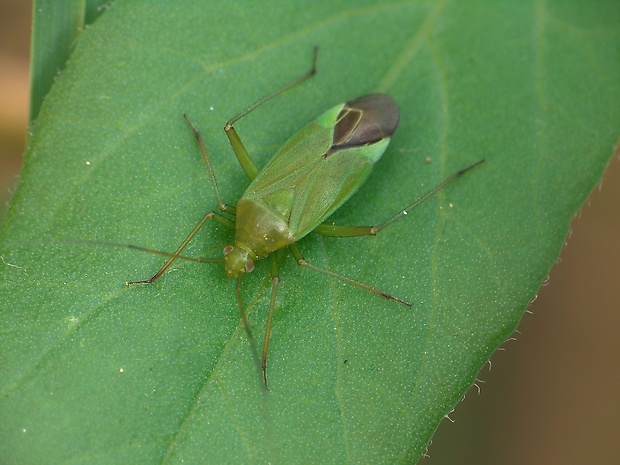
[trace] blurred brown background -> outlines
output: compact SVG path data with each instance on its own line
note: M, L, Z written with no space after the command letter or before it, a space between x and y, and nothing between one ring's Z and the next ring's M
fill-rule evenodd
M572 233L557 265L552 269L548 285L542 288L537 299L521 322L516 340L507 342L492 358L492 370L484 369L480 374L481 396L474 387L450 416L454 423L444 420L429 450L430 457L420 462L427 465L458 464L527 464L531 465L564 464L620 464L620 338L617 333L620 320L620 205L620 158L616 157L607 169L601 189L597 189L572 224ZM31 4L26 1L0 0L0 212L4 211L19 172L26 134L28 107L28 71Z

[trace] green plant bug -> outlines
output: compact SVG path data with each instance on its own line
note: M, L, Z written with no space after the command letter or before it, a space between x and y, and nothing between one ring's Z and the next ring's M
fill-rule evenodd
M235 123L263 103L311 77L316 73L318 49L315 49L313 64L311 70L250 106L227 122L224 129L238 161L251 182L234 208L222 202L213 167L201 135L186 115L182 115L195 136L207 166L218 204L218 211L211 211L202 218L173 254L136 247L132 247L169 256L162 267L149 279L126 283L130 285L155 283L175 260L192 258L181 256L182 251L207 221L211 220L235 230L234 243L223 248L223 258L198 259L194 261L224 262L226 275L236 281L236 294L242 321L254 355L258 360L258 354L246 316L241 293L243 276L253 270L255 261L269 257L272 283L272 290L260 364L263 384L267 390L267 358L272 321L280 279L274 252L288 247L298 264L365 289L404 306L411 307L409 303L381 290L332 271L315 266L305 260L297 245L298 241L313 231L326 236L347 237L375 235L452 181L484 161L484 159L458 171L386 221L376 226L342 226L323 223L327 218L342 205L364 184L374 165L384 153L398 125L399 111L393 99L386 94L378 93L362 96L331 108L292 136L276 153L262 170L258 169L247 152L234 127Z

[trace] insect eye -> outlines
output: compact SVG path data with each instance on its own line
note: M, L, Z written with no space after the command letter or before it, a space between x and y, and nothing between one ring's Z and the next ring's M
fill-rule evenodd
M252 272L254 268L254 264L253 261L249 260L248 259L245 263L245 268L246 272Z
M226 246L223 251L223 254L226 255L230 254L233 250L233 247L231 246Z

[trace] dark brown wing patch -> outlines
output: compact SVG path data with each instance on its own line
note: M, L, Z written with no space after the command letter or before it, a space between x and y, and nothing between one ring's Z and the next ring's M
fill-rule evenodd
M346 103L338 116L334 131L333 143L330 152L344 148L371 144L392 135L398 126L399 113L397 105L389 95L376 93L360 97Z

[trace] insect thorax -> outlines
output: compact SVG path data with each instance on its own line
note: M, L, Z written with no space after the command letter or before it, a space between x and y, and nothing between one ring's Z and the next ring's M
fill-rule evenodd
M235 242L255 255L251 259L260 259L272 252L280 249L292 244L295 240L289 229L287 223L281 215L269 208L263 202L241 198L237 204L236 217L236 229Z

